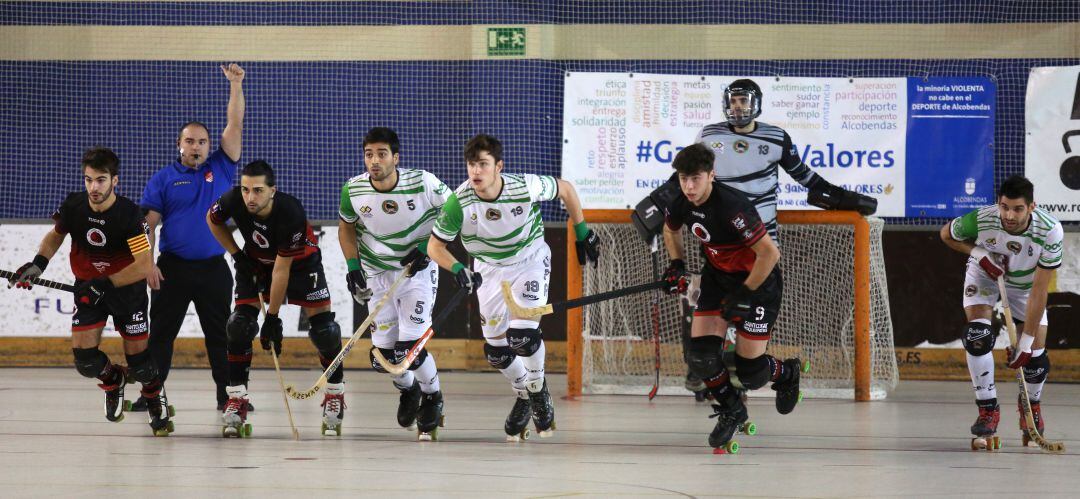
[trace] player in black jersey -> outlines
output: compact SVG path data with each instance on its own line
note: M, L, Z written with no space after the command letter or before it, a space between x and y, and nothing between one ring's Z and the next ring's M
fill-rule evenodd
M126 197L117 195L119 160L113 151L99 146L85 151L81 162L86 192L70 193L53 215L55 226L43 239L33 260L21 266L8 284L30 289L32 280L42 274L68 234L72 235L70 262L75 279L75 310L72 320L72 344L76 370L85 377L98 379L105 394L105 411L108 421L121 422L125 408L124 387L132 379L142 384L142 396L146 398L150 425L155 436L168 436L173 428L160 377L148 351L147 292L145 277L151 265L147 225L139 207ZM127 366L113 364L105 353L98 349L108 316L122 337Z
M707 261L701 277L701 292L691 327L691 337L687 356L690 369L703 381L717 403L714 408L719 421L709 437L709 444L716 449L725 448L736 430L743 427L749 417L740 392L761 388L771 381L777 393L776 408L782 415L791 412L799 399L798 385L802 362L798 359L779 360L764 352L781 305L782 281L779 267L780 253L751 202L741 192L714 181L713 152L703 144L695 144L680 151L673 162L683 194L673 199L666 213L664 239L671 261L664 275L672 294L685 291L688 279L680 230L685 224L702 245ZM729 325L735 328L734 377L730 376L722 357L725 335Z
M247 436L251 426L246 424L247 410L247 388L252 352L252 342L258 333L263 350L273 349L280 355L284 328L277 312L285 302L302 307L310 322L309 338L317 349L325 370L341 350L341 332L330 306L331 302L316 237L308 221L302 204L293 196L276 191L274 170L264 161L259 160L246 164L241 171L241 185L222 195L207 213L207 222L216 239L233 257L235 264L235 307L226 324L229 370L228 400L222 414L225 436ZM328 379L324 401L324 432L333 431L340 435L344 404L343 368L339 367ZM245 242L243 250L237 245L225 223L232 218ZM260 298L267 302L264 321L260 331L258 320Z

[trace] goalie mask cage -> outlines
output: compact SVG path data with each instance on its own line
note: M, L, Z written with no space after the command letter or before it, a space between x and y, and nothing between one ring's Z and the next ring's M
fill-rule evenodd
M865 218L853 211L780 211L778 215L784 300L767 351L780 359L795 356L811 361L811 371L802 376L802 389L807 396L822 398L854 398L860 401L883 398L899 382L881 241L884 222L878 218ZM655 378L655 356L652 291L567 311L568 392L571 397L585 393L648 394ZM650 249L630 222L631 210L586 210L585 217L602 242L599 267L577 265L571 228L568 241L568 299L653 281ZM687 367L683 355L684 336L690 336L682 297L663 295L660 301L660 394L690 394L684 386ZM699 272L703 263L699 241L683 230L685 252L689 270ZM661 269L666 268L668 257L661 240L658 257Z

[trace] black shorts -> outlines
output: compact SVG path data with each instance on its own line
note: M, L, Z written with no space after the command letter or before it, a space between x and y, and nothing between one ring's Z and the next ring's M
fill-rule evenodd
M319 252L304 259L293 261L287 286L285 303L311 308L316 308L330 305L330 295ZM258 277L258 288L255 284L256 280L253 276L237 271L235 277L234 298L236 305L251 304L256 304L259 294L263 294L263 300L268 302L272 278L272 266L261 265Z
M739 335L757 340L769 340L780 310L782 297L782 281L780 269L776 268L753 294L754 309L751 317L744 321L731 324ZM748 274L744 272L738 273L729 273L718 270L707 264L703 267L700 285L701 290L694 316L721 316L724 298L731 292L743 284Z
M142 280L133 284L112 289L105 294L101 302L97 305L81 304L76 302L74 312L72 316L72 332L87 331L104 327L109 316L113 317L113 325L124 340L143 340L148 338L148 301L146 281ZM76 279L75 286L79 286L86 281Z

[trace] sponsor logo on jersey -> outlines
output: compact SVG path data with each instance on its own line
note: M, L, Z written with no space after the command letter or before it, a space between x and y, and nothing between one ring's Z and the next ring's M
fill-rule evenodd
M965 287L965 296L968 297L974 297L977 293L978 290L976 286L972 284Z
M181 181L176 181L171 185L175 187L183 185L191 184L191 181L185 180L179 180Z
M371 218L375 215L372 215L372 208L366 205L361 207L359 211L361 216L365 217L366 218Z
M253 221L253 225L254 225L259 228L265 230L269 227L268 226L264 224L257 221Z
M415 324L420 325L424 323L424 319L422 317L418 317L411 315L409 317L410 321L414 323Z
M395 214L398 210L398 206L396 202L392 200L385 200L381 206L382 210L387 214Z
M752 239L752 238L754 234L752 230L748 229L746 229L743 233L743 238L747 240Z
M320 289L306 295L305 300L310 301L324 300L330 298L329 291L327 288L324 287Z
M709 144L711 148L715 151L715 154L723 154L725 150L725 143L721 141L716 141Z
M745 331L750 333L763 334L768 332L768 323L763 323L744 321L742 326Z
M965 194L970 196L974 194L976 190L976 179L969 177L965 181L964 188Z
M269 248L269 242L264 235L257 231L252 231L252 241L256 243L259 247L265 249Z
M1019 255L1022 249L1022 245L1018 242L1014 241L1008 241L1006 244L1007 249L1016 255Z
M492 208L488 208L485 214L485 218L489 221L496 221L501 219L501 213L499 210Z
M105 225L105 221L104 220L96 219L91 217L87 217L88 221L91 222L96 223L100 225Z
M124 325L124 328L127 335L139 335L147 332L147 323L145 321L137 323Z
M711 235L703 225L699 223L695 222L691 227L691 232L702 241L707 242L711 241Z
M737 230L741 230L746 228L746 222L743 214L739 213L732 219L732 223Z
M705 218L706 218L704 213L699 212L692 210L691 209L690 214L691 216L704 219Z
M742 139L736 140L733 145L733 148L736 153L745 153L749 148L749 143Z
M86 235L86 239L88 243L94 246L98 247L102 247L106 245L107 241L106 237L103 231L95 227L89 229Z
M110 268L110 263L106 262L91 262L92 266L100 273L105 273L109 266Z
M214 178L212 170L209 170L205 173L204 177L206 182L211 183L214 181Z
M522 297L528 300L535 301L539 299L540 298L536 295L527 293L522 293Z

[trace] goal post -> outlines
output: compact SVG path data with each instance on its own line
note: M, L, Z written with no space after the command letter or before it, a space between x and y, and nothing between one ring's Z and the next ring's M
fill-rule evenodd
M881 241L883 220L864 217L853 211L779 211L781 264L784 274L784 302L768 351L780 357L795 355L811 361L812 371L804 377L806 390L812 397L853 398L858 401L883 398L898 382ZM573 310L567 312L568 396L586 393L647 393L654 373L655 354L647 293ZM650 281L649 249L629 220L632 210L585 210L585 218L603 242L599 268L577 266L572 229L568 228L568 299ZM680 298L664 295L661 311L661 392L669 394L688 393L682 386L686 368L682 355L685 321ZM696 240L683 231L689 269L696 270L703 264Z

